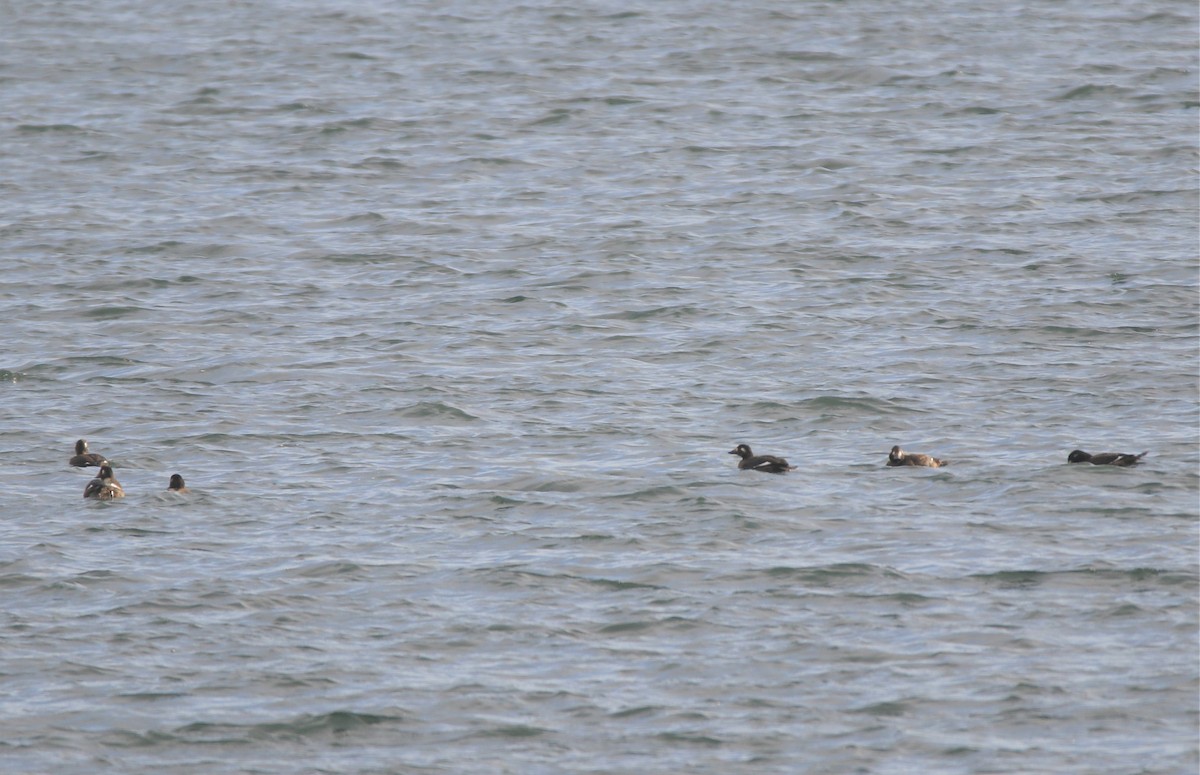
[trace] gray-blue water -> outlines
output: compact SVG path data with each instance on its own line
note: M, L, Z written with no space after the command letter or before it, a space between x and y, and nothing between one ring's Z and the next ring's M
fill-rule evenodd
M1198 763L1200 446L1198 442L1197 7L1194 2L655 1L138 3L133 0L0 3L0 591L0 769L7 773L689 773L1195 773ZM82 500L89 471L66 465L77 437L111 459L129 497L109 504ZM783 477L738 471L729 450L742 441L799 467ZM1150 453L1136 469L1067 465L1075 449ZM946 469L885 468L893 444L952 460ZM165 492L177 471L194 491Z

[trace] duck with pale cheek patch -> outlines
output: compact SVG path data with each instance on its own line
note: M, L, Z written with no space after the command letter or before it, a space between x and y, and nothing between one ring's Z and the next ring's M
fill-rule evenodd
M83 497L87 499L110 500L126 497L122 486L114 477L112 468L108 465L102 465L99 474L86 485Z
M738 455L741 459L738 465L739 470L753 470L771 473L782 473L795 469L783 458L771 455L754 455L750 447L745 444L740 444L728 453Z
M948 465L948 461L935 458L926 454L905 452L898 445L891 448L886 466L916 466L936 468Z

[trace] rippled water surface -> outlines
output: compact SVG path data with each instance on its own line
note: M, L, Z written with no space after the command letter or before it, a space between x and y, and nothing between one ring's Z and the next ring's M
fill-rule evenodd
M0 591L0 758L12 773L1195 773L1198 762L1198 596L1197 11L1194 3L657 2L295 2L154 4L103 0L9 4L0 11L0 302L5 332L0 354ZM79 497L92 474L65 463L81 436L112 461L129 497L108 504ZM742 441L798 466L783 477L738 471L728 450ZM1150 453L1136 469L1067 465L1072 448ZM950 459L945 469L885 468L892 444ZM165 491L173 472L188 479L188 496Z

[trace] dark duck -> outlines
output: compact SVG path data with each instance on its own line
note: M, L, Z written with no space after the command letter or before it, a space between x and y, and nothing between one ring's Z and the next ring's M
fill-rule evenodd
M771 473L783 473L794 469L786 460L780 457L769 455L754 455L750 447L745 444L740 444L728 453L738 455L741 459L737 467L742 470L753 470Z
M949 461L938 459L926 454L905 452L898 446L892 446L886 466L919 466L936 468L948 465Z
M1094 465L1111 465L1125 467L1137 465L1149 451L1145 451L1139 454L1103 452L1105 453L1090 454L1081 450L1073 450L1068 457L1068 463L1090 463Z
M177 473L170 476L168 490L180 493L188 493L189 491L185 483L183 477Z
M88 442L84 439L78 439L75 445L75 455L69 460L69 464L76 467L104 466L109 462L103 456L97 453L92 453L88 451Z
M112 500L125 497L125 493L121 485L115 478L111 467L106 464L101 466L100 470L96 478L92 479L85 488L83 495L84 499Z

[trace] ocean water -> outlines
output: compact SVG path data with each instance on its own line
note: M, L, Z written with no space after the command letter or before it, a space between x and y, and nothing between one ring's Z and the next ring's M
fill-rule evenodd
M146 3L101 0L0 6L0 415L0 611L0 763L8 773L831 773L1194 773L1200 765L1200 415L1197 8L1194 2L929 3L813 2L372 2ZM66 465L78 437L111 459L129 497L106 504L80 498L93 472ZM736 470L736 443L786 457L797 469L780 477ZM1150 452L1135 469L1066 464L1073 450ZM951 460L942 470L884 466L893 444ZM165 491L177 471L193 492Z

